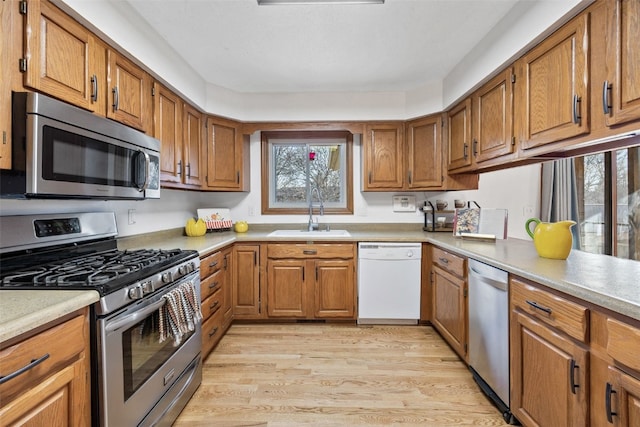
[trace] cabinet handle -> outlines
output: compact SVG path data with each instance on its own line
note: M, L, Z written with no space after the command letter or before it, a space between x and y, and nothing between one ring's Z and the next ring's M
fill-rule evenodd
M214 261L209 264L209 268L214 268L218 265L218 261L216 261L218 260Z
M217 333L218 329L218 327L215 327L212 331L208 333L209 338L210 338Z
M31 359L30 363L15 371L5 376L0 376L0 384L3 384L8 381L26 372L35 367L49 358L51 354L47 353L41 357L37 359Z
M412 182L412 172L410 171L408 171L408 182L411 186Z
M97 76L94 74L91 78L92 91L91 98L92 102L97 102L98 98L98 87Z
M180 159L177 164L177 174L178 176L182 175L182 162Z
M571 390L574 395L576 394L576 388L577 388L581 387L579 385L575 383L575 369L579 369L579 365L576 364L575 360L572 359L570 365L570 384Z
M226 271L228 268L228 256L229 255L225 254L223 260L223 267Z
M466 143L464 143L463 148L463 155L464 159L467 159L468 157L468 144Z
M240 184L240 173L241 172L237 171L237 184Z
M610 100L609 100L611 89L612 91L612 84L607 80L605 80L603 84L602 98L602 102L603 110L604 114L607 115L611 113L612 106L610 104Z
M475 138L473 141L473 156L476 157L477 157L478 153L478 142Z
M448 264L449 262L449 260L445 258L441 257L440 256L439 261L445 264Z
M210 306L210 310L214 310L219 304L219 301L218 300L216 301Z
M611 385L608 381L606 384L605 395L606 416L608 422L613 424L613 416L617 416L618 414L617 413L612 411L611 396L613 394L617 393L613 388L612 383Z
M112 105L114 112L119 110L119 94L118 87L114 87L112 91L113 93L113 97L114 101Z
M303 250L303 254L306 255L315 255L317 254L317 250L313 249L309 250Z
M217 281L213 282L213 283L209 285L209 289L214 289L218 287L219 282Z
M536 302L534 301L526 300L525 302L529 305L535 309L542 311L548 314L549 315L551 315L552 311L552 309L540 305Z
M187 163L185 167L186 173L186 177L188 178L192 177L190 175L190 163Z
M368 173L368 183L371 184L372 180L372 173L370 170Z
M304 283L305 279L305 268L303 265L302 272L302 280Z
M576 94L574 94L573 99L573 123L580 125L581 117L579 112L580 110L579 104L581 103L581 98Z

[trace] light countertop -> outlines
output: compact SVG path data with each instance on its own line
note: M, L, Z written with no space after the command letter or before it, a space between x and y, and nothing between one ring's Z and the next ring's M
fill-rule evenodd
M0 343L46 324L75 311L90 305L99 300L99 294L95 291L43 290L0 290Z
M498 240L494 243L463 240L454 237L449 233L435 233L423 232L420 225L359 224L333 227L348 230L352 236L346 237L316 238L314 243L333 242L427 242L458 254L481 261L514 274L576 297L595 305L621 314L640 321L640 262L573 250L566 261L539 258L531 241L518 239ZM0 343L97 301L99 297L96 291L66 291L62 290L30 291L0 290ZM307 242L308 238L270 237L269 233L275 229L273 225L252 225L248 233L222 232L209 233L201 237L188 237L179 229L121 238L118 242L119 249L136 249L140 248L169 249L178 248L197 251L201 256L223 248L235 242Z
M358 224L332 227L336 229L348 229L351 237L334 237L314 240L315 243L332 242L390 241L405 242L427 242L456 253L494 266L526 279L531 280L604 308L640 321L640 262L573 250L567 260L552 260L539 257L531 241L511 238L494 242L473 241L456 238L450 233L425 232L416 224L398 226L394 224ZM235 242L307 242L307 238L269 237L270 231L287 227L280 225L251 225L248 233L222 232L209 233L201 237L188 237L183 235L182 230L174 230L119 240L120 249L147 247L170 249L176 247L195 250L204 255Z

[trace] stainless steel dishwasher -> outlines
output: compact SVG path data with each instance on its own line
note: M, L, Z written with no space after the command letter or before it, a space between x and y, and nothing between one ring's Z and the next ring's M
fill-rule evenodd
M420 315L421 269L421 243L360 242L358 246L358 324L415 324L419 321Z
M469 360L469 366L474 378L481 388L494 402L503 415L505 421L512 424L517 423L509 408L510 397L509 364L509 331L508 320L509 316L508 289L508 273L504 271L469 258L468 268L469 344L468 356Z

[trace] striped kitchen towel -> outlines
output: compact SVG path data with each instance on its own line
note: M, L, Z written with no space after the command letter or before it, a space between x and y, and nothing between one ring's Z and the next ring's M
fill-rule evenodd
M202 318L200 303L194 283L189 281L166 293L163 297L165 303L159 310L159 321L160 325L159 332L159 342L162 343L169 337L173 337L174 343L174 347L180 345L184 336L190 332L195 330L197 324Z

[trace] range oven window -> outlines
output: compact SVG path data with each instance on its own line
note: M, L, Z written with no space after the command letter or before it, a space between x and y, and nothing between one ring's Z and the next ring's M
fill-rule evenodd
M173 337L168 337L164 342L159 343L159 314L157 310L122 333L124 392L125 401L134 394L136 390L164 364L181 346L174 346ZM191 332L183 337L183 343L194 333Z
M124 187L137 187L140 181L144 181L144 176L147 172L144 168L144 162L140 161L141 152L103 141L94 139L48 126L43 127L43 178L47 180L73 182ZM152 176L159 168L159 159L155 156L150 156Z

